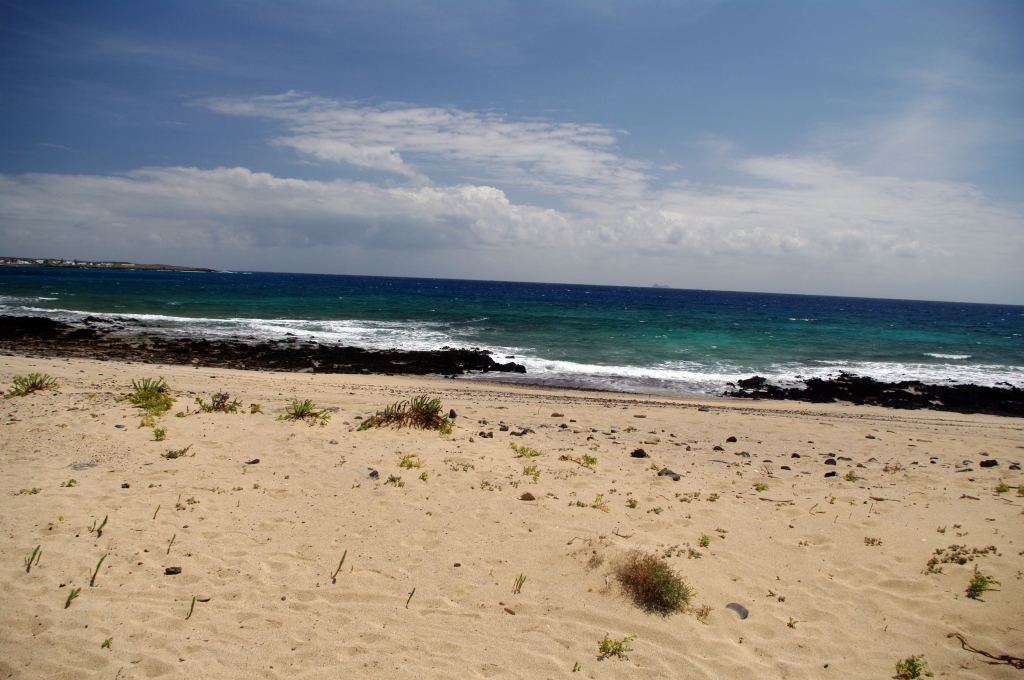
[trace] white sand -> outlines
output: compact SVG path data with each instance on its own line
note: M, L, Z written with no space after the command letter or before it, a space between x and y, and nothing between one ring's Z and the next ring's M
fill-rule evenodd
M962 650L952 631L991 653L1024 656L1024 496L992 492L1000 479L1017 488L1024 474L1008 470L1009 461L1024 459L1024 422L1018 419L831 405L752 402L690 401L518 388L440 379L282 374L0 356L0 382L37 370L58 377L61 389L4 401L0 433L0 677L129 677L888 678L897 660L921 653L939 678L1020 678L1023 672ZM676 547L668 561L697 592L692 604L713 608L704 624L691 612L664 617L641 611L624 597L609 566L631 547L663 554ZM114 403L133 377L164 375L180 409L215 390L263 407L264 414L163 416L169 438L159 443L128 402ZM354 431L356 416L427 391L459 415L453 436L410 430ZM295 397L339 409L325 428L274 420ZM932 552L950 545L997 546L999 552L924 574ZM636 635L627 659L598 659L598 642L607 632L614 638ZM975 564L1002 583L976 601L964 595ZM510 440L538 448L544 455L528 461L514 457ZM417 453L423 468L401 469L397 461L404 454ZM188 445L195 455L168 461L159 454ZM856 471L858 482L822 477L827 470ZM516 438L498 430L499 422L536 432ZM40 562L27 574L22 560L41 544ZM680 472L681 481L656 476L651 463ZM596 456L594 470L557 457ZM724 607L732 601L750 609L746 621ZM108 554L92 588L89 574L103 554ZM537 483L521 472L532 463L541 470ZM851 458L825 467L823 453ZM639 445L652 454L648 460L628 456ZM330 577L346 549L347 557L335 584ZM510 592L519 573L527 578L519 595ZM88 527L109 516L100 538ZM973 460L974 472L956 472L963 459ZM380 471L376 482L358 471L365 466ZM82 588L79 597L63 608L70 588ZM712 537L708 549L697 547L702 532ZM997 468L977 467L987 457L999 460ZM608 511L591 507L600 493ZM186 621L193 595L201 600ZM905 469L886 474L887 462ZM404 486L384 484L390 474Z

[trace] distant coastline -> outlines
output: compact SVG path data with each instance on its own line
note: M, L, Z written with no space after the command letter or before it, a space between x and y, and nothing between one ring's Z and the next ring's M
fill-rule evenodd
M203 272L211 272L216 271L211 269L160 264L144 264L114 261L94 261L40 258L0 257L0 266L35 266L69 268L129 270L170 271Z

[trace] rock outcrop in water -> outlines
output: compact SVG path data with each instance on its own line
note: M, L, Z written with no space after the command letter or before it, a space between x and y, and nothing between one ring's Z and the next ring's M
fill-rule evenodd
M525 373L525 367L514 362L498 363L484 350L447 348L433 351L369 350L353 347L323 345L294 337L270 342L245 341L241 339L214 340L165 337L138 323L88 317L81 327L42 317L22 317L2 315L0 319L0 351L31 355L131 361L240 369L295 372L338 373L432 374L457 375L471 371Z
M816 403L844 401L859 405L874 405L902 409L926 409L964 413L977 413L1003 416L1024 417L1024 390L1009 385L990 387L970 384L954 385L929 385L918 381L882 382L871 378L852 375L844 372L834 379L811 378L803 381L803 386L787 388L769 384L766 378L757 376L738 381L736 390L726 392L724 396L742 398L782 400L786 399Z

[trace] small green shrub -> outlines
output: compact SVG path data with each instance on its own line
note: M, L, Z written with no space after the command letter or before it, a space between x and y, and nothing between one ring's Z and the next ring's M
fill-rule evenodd
M72 588L70 591L65 603L65 609L69 608L70 605L73 599L77 598L80 594L81 588Z
M257 403L253 403L251 404L250 405L250 414L254 414L261 413L261 405Z
M923 675L927 677L933 677L933 673L929 669L924 659L923 655L916 655L897 662L895 666L896 670L896 674L895 678L899 680L915 680Z
M596 457L585 454L583 454L582 459L582 465L585 467L592 467L597 464L598 460Z
M27 377L15 376L12 380L12 387L4 397L5 400L19 396L25 396L36 391L50 389L56 389L60 387L55 379L47 374L31 373Z
M854 470L849 470L844 477L845 480L849 482L857 482L858 478Z
M638 507L638 503L637 499L633 498L629 498L626 502L627 507L634 509Z
M429 477L429 475L428 471L424 471L419 475L419 479L425 482L427 482Z
M787 622L787 626L795 629L797 624L800 622L792 617L789 617L789 621Z
M163 441L166 439L167 431L167 427L162 427L158 428L154 428L153 433L155 441Z
M419 459L419 455L414 453L412 454L407 454L403 455L398 464L399 467L407 469L418 468L422 467L422 463Z
M101 644L101 649L105 648L109 649L113 639L112 637L104 640Z
M753 488L757 491L760 492L768 490L770 487L766 484L758 482L754 484Z
M286 414L278 417L277 420L308 421L310 428L318 423L321 427L325 427L331 416L328 411L323 409L317 410L315 404L312 399L306 399L302 401L294 401L291 406L286 409Z
M1006 481L1001 480L998 485L996 485L993 489L997 494L1008 493L1012 488L1004 482Z
M72 478L66 481L61 482L60 486L63 488L64 487L73 487L77 485L77 480L76 480Z
M975 565L973 575L966 590L968 597L975 599L990 589L992 584L1001 584L992 577L983 575L979 570L977 565Z
M534 482L537 482L541 473L541 472L536 465L531 465L523 468L523 475L532 477Z
M389 484L396 487L404 487L405 484L400 476L390 475L385 482L385 486Z
M632 598L637 606L647 611L667 615L674 612L684 611L689 605L694 593L682 578L674 572L670 566L663 558L637 550L631 550L615 565L615 576L622 587Z
M601 659L613 656L621 658L626 658L626 652L634 651L628 646L637 636L628 636L620 640L613 640L607 633L603 639L598 642L600 655Z
M720 498L719 494L715 493L711 493L707 498L707 501L711 502L715 502Z
M118 399L118 401L126 399L136 407L142 409L148 416L158 416L170 410L175 400L167 394L170 387L165 383L163 377L156 378L158 379L144 378L140 381L132 380L133 393Z
M702 533L698 542L700 547L705 548L710 545L711 537L704 533Z
M41 557L41 545L37 545L29 557L24 560L24 565L26 568L26 573L30 573L31 568L34 560L37 565L38 561Z
M25 488L21 489L13 495L34 495L38 494L42 488L34 487L32 488Z
M523 445L518 445L514 442L510 442L510 448L516 453L516 457L523 458L531 458L541 456L543 452Z

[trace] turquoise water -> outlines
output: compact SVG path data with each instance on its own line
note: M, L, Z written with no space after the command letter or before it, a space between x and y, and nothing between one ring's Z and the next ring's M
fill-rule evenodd
M0 314L39 314L72 321L93 314L145 324L150 332L192 336L267 339L286 335L313 336L320 342L375 348L432 349L450 346L483 348L526 365L528 373L499 379L639 392L680 394L719 393L729 381L759 373L781 382L848 371L885 380L918 379L928 382L952 381L991 385L1003 382L1024 387L1024 307L1012 306L665 289L474 281L234 272L212 273L113 271L41 268L0 268Z

